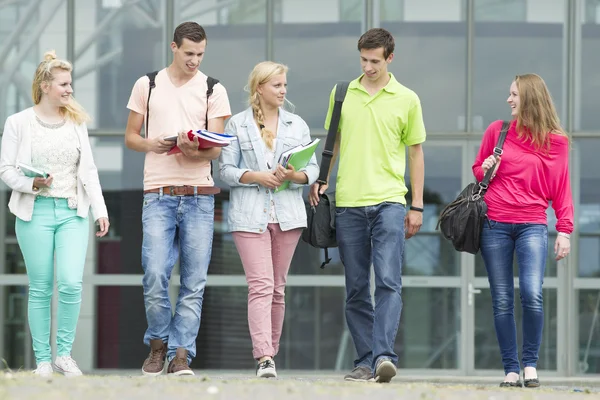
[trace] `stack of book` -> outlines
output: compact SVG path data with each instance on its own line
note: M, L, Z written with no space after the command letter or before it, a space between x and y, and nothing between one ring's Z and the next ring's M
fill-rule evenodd
M229 145L232 141L237 139L237 136L212 132L205 130L199 130L195 131L191 130L187 132L187 134L190 141L194 141L195 136L198 140L198 150L206 149L216 147L224 147ZM170 155L180 153L182 152L176 144L167 154ZM165 140L177 141L177 135L165 138Z
M316 138L307 144L297 146L282 153L279 159L279 163L286 169L288 165L292 165L296 171L306 167L314 153L321 139ZM283 181L285 182L274 191L277 192L284 190L289 186L289 181Z

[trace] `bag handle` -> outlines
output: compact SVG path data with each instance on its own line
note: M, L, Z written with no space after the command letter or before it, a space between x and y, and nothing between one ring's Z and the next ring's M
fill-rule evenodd
M342 104L345 98L349 83L348 81L341 81L336 85L334 106L324 149L322 155L320 171L317 181L320 185L326 185L330 166L332 160L334 147L340 120Z
M503 152L503 147L507 134L507 132L510 126L510 121L504 121L498 138L497 143L493 150L494 155L501 156ZM496 168L492 167L486 173L483 179L479 184L482 189L487 189L493 173Z

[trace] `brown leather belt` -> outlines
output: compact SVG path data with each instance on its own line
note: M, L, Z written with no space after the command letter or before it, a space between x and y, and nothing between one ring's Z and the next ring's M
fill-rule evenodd
M208 195L214 195L220 193L220 188L212 186L189 186L168 186L162 187L163 191L163 195L180 196ZM160 188L144 190L143 194L152 193L160 193Z

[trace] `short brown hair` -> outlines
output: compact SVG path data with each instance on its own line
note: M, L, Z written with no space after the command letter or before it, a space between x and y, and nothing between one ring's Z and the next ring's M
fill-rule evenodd
M373 28L364 33L360 38L358 42L358 50L366 49L370 50L371 49L384 48L384 58L387 59L394 51L395 44L394 39L390 32L384 29L380 28Z
M197 23L189 21L191 22L184 22L177 26L174 32L173 40L179 48L181 46L183 39L187 39L197 43L201 42L207 39L205 29Z

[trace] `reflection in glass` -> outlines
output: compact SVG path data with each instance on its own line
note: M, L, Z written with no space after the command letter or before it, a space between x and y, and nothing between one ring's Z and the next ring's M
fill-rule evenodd
M2 334L3 358L9 368L16 370L23 368L29 369L34 367L33 353L31 349L31 342L27 318L27 301L28 291L26 286L0 286L0 303L3 310L4 320L0 321Z
M447 369L458 368L460 354L459 350L461 337L460 328L460 290L453 288L404 288L402 296L403 300L403 310L395 347L395 351L399 356L398 368L418 368Z
M575 111L580 113L580 120L578 124L576 123L575 129L585 131L600 129L600 115L598 111L597 105L600 100L600 72L597 67L600 62L600 52L597 51L600 44L600 3L596 0L586 0L584 20L581 26L581 76L579 81L583 83L578 87L579 97L578 107Z
M453 201L461 189L462 146L442 146L433 142L426 142L423 147L425 162L425 179L423 224L419 233L405 242L405 247L403 271L404 275L455 276L460 274L460 253L455 251L451 243L443 238L440 232L435 230L439 215L445 205ZM410 170L407 162L405 177L407 187L409 191L407 195L407 205L411 204Z
M581 290L578 292L579 308L579 329L578 346L579 350L578 355L578 366L577 373L596 374L600 373L600 291L596 290Z
M525 5L525 1L493 1L476 0L476 11L479 3L485 9L489 10L488 16L502 16L500 22L481 21L475 23L473 102L473 131L483 131L494 120L509 118L510 109L506 102L512 81L517 73L534 72L540 75L545 81L553 97L557 110L561 112L566 94L563 89L565 79L563 45L564 31L564 22L566 14L566 0L559 0L531 6L534 11L527 15L527 19L517 16ZM544 7L542 19L536 7ZM563 124L567 123L565 116L561 117Z
M503 370L500 352L495 330L490 289L482 289L480 294L475 294L475 369L496 369ZM557 296L556 289L543 289L544 307L544 323L541 347L539 353L538 370L556 370L557 366ZM522 309L518 289L515 289L515 308L514 312L517 329L519 360L522 356Z
M74 85L76 97L92 117L92 121L88 126L93 129L123 130L126 125L128 113L126 106L132 88L137 79L147 73L164 67L168 46L164 39L165 2L158 0L144 0L132 2L101 2L94 0L78 0L75 9L75 32Z
M61 0L43 1L44 2L8 1L0 2L0 48L3 52L0 62L0 81L4 82L0 87L0 130L3 129L5 119L10 115L28 107L32 105L31 94L31 84L35 70L41 60L43 53L54 48L59 57L67 57L66 42L67 27L65 23L67 2ZM6 41L13 35L17 35L10 43Z

